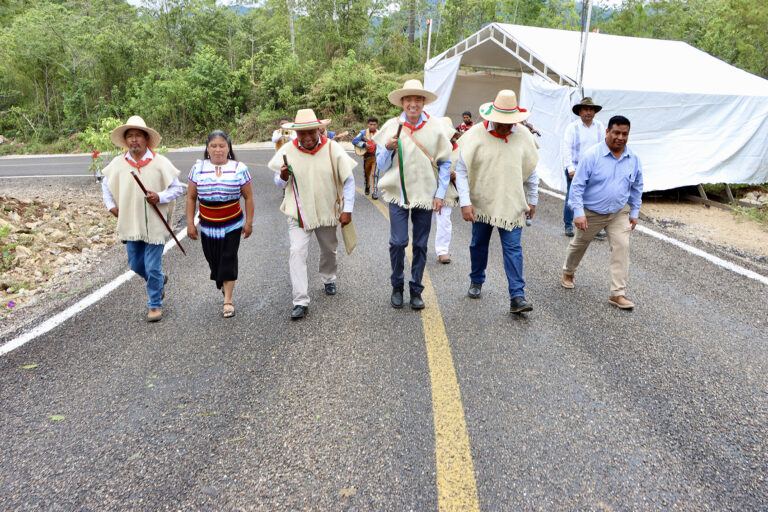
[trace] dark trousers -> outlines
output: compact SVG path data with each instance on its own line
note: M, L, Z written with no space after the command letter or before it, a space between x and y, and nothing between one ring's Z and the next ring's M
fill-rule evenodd
M565 169L565 175L567 182L567 189L565 199L565 204L563 212L563 216L564 226L567 228L574 228L573 221L573 212L568 204L569 196L572 180L567 169Z
M390 257L392 270L391 279L392 288L402 288L404 284L404 271L405 249L409 243L408 228L409 215L412 223L412 254L411 277L409 285L411 294L421 294L424 288L422 281L426 260L428 240L431 227L432 211L424 209L406 209L390 202L389 206L390 226Z

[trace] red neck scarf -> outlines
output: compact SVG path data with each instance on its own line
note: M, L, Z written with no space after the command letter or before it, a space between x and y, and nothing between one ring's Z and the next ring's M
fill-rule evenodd
M319 151L323 145L327 143L328 139L325 135L321 135L319 141L315 147L311 150L303 149L299 144L298 138L293 140L293 143L298 150L305 153L313 155Z
M129 165L136 168L139 173L141 168L149 164L156 155L150 148L149 150L152 156L151 158L145 158L137 163L127 157L131 152L127 152L124 158Z
M487 132L489 133L495 137L499 138L504 139L505 143L507 143L508 142L507 137L512 134L511 130L507 135L502 135L498 134L495 130L491 130ZM487 131L488 129L489 123L488 119L483 121L483 126L484 126ZM513 126L515 125L514 123Z
M404 123L404 127L409 128L412 134L415 131L420 129L426 124L430 117L425 111L423 115L427 118L416 126L415 127L409 123L406 116Z

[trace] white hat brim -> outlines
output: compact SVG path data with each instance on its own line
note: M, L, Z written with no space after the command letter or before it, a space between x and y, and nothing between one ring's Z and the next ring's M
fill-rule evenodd
M402 98L408 96L421 96L425 98L425 104L431 103L437 100L438 96L433 92L422 89L412 89L398 89L389 93L387 97L391 104L400 107Z
M490 121L505 124L515 124L524 121L530 117L531 113L529 112L517 112L509 114L502 113L492 109L490 114L485 114L489 107L493 105L493 101L483 104L479 107L479 113L482 118Z
M326 126L330 124L331 119L325 119L321 120L318 120L309 124L297 125L294 123L288 123L281 125L281 128L286 130L303 131L321 128Z

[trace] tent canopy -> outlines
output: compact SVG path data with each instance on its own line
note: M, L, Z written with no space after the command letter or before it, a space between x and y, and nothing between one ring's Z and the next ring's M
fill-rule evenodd
M646 191L707 183L768 183L768 81L730 65L683 42L589 33L583 78L583 93L605 107L597 116L605 123L614 114L626 115L632 123L630 143L643 162ZM482 102L492 100L499 88L509 88L518 91L521 106L532 109L531 122L542 132L540 174L547 185L563 189L565 184L560 156L561 136L569 122L575 119L569 108L582 97L576 86L581 36L580 32L492 23L425 64L425 87L439 93L440 99L428 107L431 114L455 116L467 108L474 112ZM475 68L473 72L459 70L460 66Z

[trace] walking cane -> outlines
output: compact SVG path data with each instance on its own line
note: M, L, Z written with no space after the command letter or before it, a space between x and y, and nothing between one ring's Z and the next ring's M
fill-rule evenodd
M187 255L183 247L178 240L172 230L165 218L160 211L156 204L152 204L152 206L162 221L166 228L173 238L184 255ZM137 183L145 195L145 196L149 193L139 178L135 171L131 170L131 173Z

